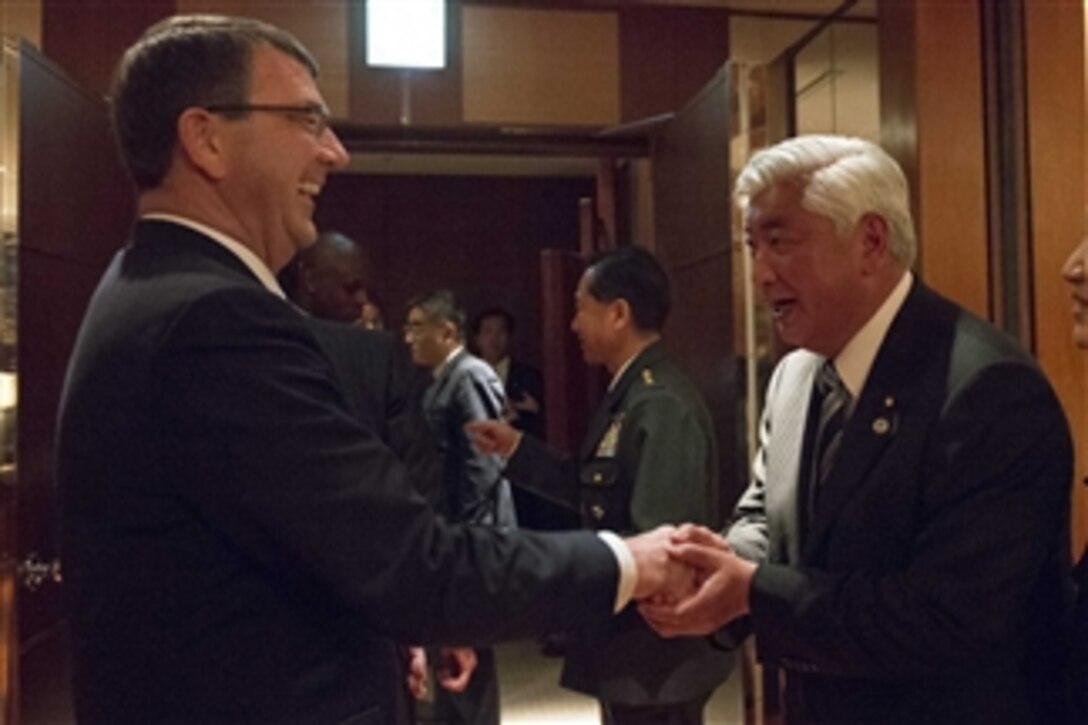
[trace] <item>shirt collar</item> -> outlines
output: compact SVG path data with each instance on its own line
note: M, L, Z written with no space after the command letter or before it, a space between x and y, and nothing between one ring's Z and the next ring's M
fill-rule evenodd
M643 347L628 358L617 371L610 382L608 389L609 392L616 386L632 363L645 349L645 347Z
M493 367L500 380L505 384L508 378L510 365L510 357L506 356L494 365Z
M141 219L165 221L189 228L209 238L229 251L240 260L268 291L281 298L287 298L275 277L264 262L250 249L236 240L220 232L205 225L182 216L165 213L154 212L142 215Z
M883 340L894 319L904 302L910 289L913 279L912 273L908 270L882 304L877 310L834 359L833 363L844 385L855 400L859 397Z
M447 356L444 360L433 372L433 376L437 379L443 372L453 359L464 350L464 345L457 345Z

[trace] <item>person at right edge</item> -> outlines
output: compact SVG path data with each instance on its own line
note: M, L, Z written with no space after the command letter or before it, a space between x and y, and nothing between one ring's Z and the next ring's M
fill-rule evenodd
M796 349L780 360L768 385L750 486L739 501L725 542L695 527L678 532L674 555L700 570L701 589L690 599L640 608L661 634L737 639L750 626L760 662L785 672L786 723L976 723L1017 725L1066 722L1065 659L1070 585L1069 503L1073 452L1064 411L1038 365L1014 339L925 286L911 271L916 248L908 184L900 167L883 149L864 139L817 135L790 139L754 155L736 181L754 284L772 312L777 333Z
M718 507L716 447L710 414L692 379L667 355L660 337L671 303L668 276L654 256L640 247L624 247L597 257L584 272L576 291L576 312L571 328L579 337L587 363L604 365L613 378L607 394L591 420L578 458L565 455L499 421L482 421L467 425L480 449L509 457L505 473L512 481L579 509L585 528L638 532L666 523L695 522L714 524ZM567 642L561 685L597 697L605 725L667 724L695 725L703 722L703 710L715 688L728 676L734 655L713 647L705 638L666 641L655 635L632 608L609 624L576 632Z
M1074 709L1075 722L1088 723L1088 546L1086 546L1073 570L1073 578L1076 588L1073 621L1073 635L1070 639L1071 666L1069 683ZM1088 236L1086 236L1071 254L1062 269L1062 276L1070 286L1073 305L1073 341L1079 349L1088 350ZM1081 481L1088 484L1088 478Z

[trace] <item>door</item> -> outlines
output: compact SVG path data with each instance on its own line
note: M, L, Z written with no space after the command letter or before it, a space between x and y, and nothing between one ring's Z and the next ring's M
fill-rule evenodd
M731 124L730 109L730 66L726 66L656 134L651 153L655 252L668 271L673 289L673 307L663 336L670 351L695 378L712 414L718 443L720 484L719 513L723 522L745 486L743 472L748 467L742 442L741 367L738 363L743 347L737 343L735 334L730 153Z
M24 42L8 39L3 43L0 145L3 165L0 254L0 526L0 671L5 723L71 721L56 500L52 468L55 420L66 366L88 300L113 251L122 245L132 214L134 194L118 162L104 100L83 90Z

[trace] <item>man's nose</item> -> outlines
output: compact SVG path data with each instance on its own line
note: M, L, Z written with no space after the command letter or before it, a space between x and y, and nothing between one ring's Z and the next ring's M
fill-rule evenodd
M328 164L334 168L342 168L346 166L350 160L350 156L336 134L331 128L327 128L322 135L320 140L322 151L322 157Z
M1082 282L1085 278L1084 252L1088 244L1088 238L1078 246L1066 261L1062 269L1062 274L1065 279L1072 283Z
M753 285L758 288L773 282L778 278L773 267L766 259L765 255L757 250L750 255L751 273L751 277Z

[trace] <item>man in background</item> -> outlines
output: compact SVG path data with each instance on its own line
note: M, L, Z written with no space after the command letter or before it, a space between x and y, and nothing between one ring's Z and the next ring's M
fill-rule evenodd
M502 422L483 422L470 425L480 449L508 457L506 472L516 484L530 487L579 510L584 528L644 531L664 523L691 521L713 523L718 518L718 486L716 445L710 413L692 379L666 354L661 333L672 302L668 277L658 261L644 248L626 247L596 257L583 273L576 292L576 313L571 327L579 339L587 363L605 366L613 381L590 423L578 457L565 456ZM633 608L605 626L587 626L568 640L561 684L599 699L603 724L610 725L653 723L698 724L713 690L728 677L733 657L717 649L705 638L665 641L655 634Z
M542 439L545 435L543 397L543 381L540 371L534 367L511 357L511 344L515 331L514 317L505 308L491 307L477 315L472 324L472 339L481 357L493 367L502 383L506 396L503 418L516 428Z
M465 425L472 422L499 419L502 414L504 397L501 383L488 364L467 352L464 344L465 312L450 290L439 290L419 296L410 302L405 331L405 339L414 362L430 371L433 381L424 394L422 405L424 414L438 448L442 473L440 512L451 522L507 528L516 527L516 517L510 484L502 475L502 463L497 456L480 452L471 444ZM457 725L499 725L499 696L493 649L478 647L476 672L464 693L435 692L435 711L440 721Z
M66 588L71 616L76 717L85 723L322 721L404 723L401 675L391 655L396 642L475 643L530 635L585 619L604 622L631 598L685 585L684 573L664 553L668 529L625 541L608 534L537 534L444 524L412 489L402 463L350 410L342 385L304 314L285 300L274 275L299 251L315 243L314 204L331 171L346 166L349 156L330 127L312 56L290 34L257 20L198 15L172 17L154 25L124 54L110 95L115 134L139 197L131 241L115 257L91 299L69 365L60 407L56 459Z
M279 282L290 299L316 318L361 324L364 305L369 301L368 288L372 286L373 271L368 256L357 241L336 231L324 231L314 244L300 251L278 275Z

